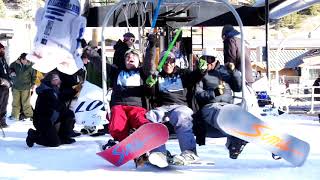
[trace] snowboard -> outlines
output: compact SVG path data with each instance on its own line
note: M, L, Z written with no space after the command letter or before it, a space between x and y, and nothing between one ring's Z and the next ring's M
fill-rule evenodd
M143 125L139 128L133 133L125 139L110 148L103 151L96 153L101 157L114 165L118 167L126 163L131 160L140 156L145 153L162 145L167 141L169 137L169 133L167 128L165 125L158 123L148 123Z
M309 153L310 147L308 143L304 141L286 133L279 131L282 127L273 127L246 111L241 108L239 105L230 104L222 107L217 116L217 125L226 133L244 140L261 146L267 150L281 157L295 166L302 166L306 159Z

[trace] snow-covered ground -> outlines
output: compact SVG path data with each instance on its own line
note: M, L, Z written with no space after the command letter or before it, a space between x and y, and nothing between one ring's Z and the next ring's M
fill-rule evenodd
M147 166L136 169L132 161L120 167L115 167L96 155L99 150L99 142L107 140L109 136L92 137L84 135L76 138L77 142L70 145L66 145L54 148L49 148L36 145L30 149L25 143L25 139L28 128L32 127L32 122L28 121L22 122L15 122L8 120L10 127L4 130L7 137L0 137L0 179L55 179L59 178L66 179L120 179L163 179L219 179L229 179L246 180L251 179L284 180L282 179L291 180L295 179L300 180L318 180L320 177L320 147L319 143L320 131L320 124L315 117L303 115L289 115L285 114L280 116L269 116L263 117L265 120L302 139L310 143L311 147L310 155L305 163L302 167L293 167L284 160L273 160L270 153L253 144L248 144L237 160L229 159L227 150L224 145L226 138L211 139L207 139L207 145L198 147L198 153L204 161L215 162L215 165L209 165L205 166L197 165L181 167L172 167L164 169L158 169L154 167ZM168 143L168 149L174 153L179 153L177 140L170 140ZM77 125L76 129L79 130L81 127Z

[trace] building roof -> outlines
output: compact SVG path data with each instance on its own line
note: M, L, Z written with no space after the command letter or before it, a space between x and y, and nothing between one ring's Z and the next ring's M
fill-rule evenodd
M280 70L286 68L295 68L303 65L304 64L316 63L315 61L320 59L320 49L314 49L310 50L302 49L295 49L281 50L279 51L275 49L271 49L269 52L269 57L268 57L270 61L269 66L271 70ZM256 51L252 49L250 52L250 58L253 63L254 64L263 68L267 67L266 66L266 62L260 60L257 56L257 51ZM224 60L223 55L223 51L218 51L217 56L217 57L222 63ZM317 64L320 64L320 60L319 63Z

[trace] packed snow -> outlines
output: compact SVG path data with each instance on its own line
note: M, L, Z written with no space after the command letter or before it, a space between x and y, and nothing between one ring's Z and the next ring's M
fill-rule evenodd
M136 169L134 163L131 161L120 167L115 167L95 154L100 150L99 144L109 139L109 135L97 137L91 137L87 135L82 135L76 138L76 143L53 148L50 148L37 145L31 148L27 147L25 140L27 134L27 130L33 126L31 121L16 121L6 120L11 127L4 129L5 137L0 137L0 179L55 179L59 178L68 179L140 179L184 179L235 179L239 180L258 179L276 179L299 180L304 179L313 180L318 180L320 176L320 172L317 167L320 167L320 152L319 148L320 126L317 117L304 115L299 115L286 114L279 116L266 116L262 118L285 131L310 143L311 147L310 153L308 159L302 167L294 167L284 160L272 160L271 153L253 144L248 144L243 151L237 160L229 159L227 150L224 145L226 140L225 138L207 138L207 145L198 147L198 154L204 162L214 162L214 165L206 165L176 166L163 169L159 169L151 166L145 166ZM178 143L175 138L174 140L169 140L167 147L174 154L179 153ZM76 126L76 130L80 130L82 126Z

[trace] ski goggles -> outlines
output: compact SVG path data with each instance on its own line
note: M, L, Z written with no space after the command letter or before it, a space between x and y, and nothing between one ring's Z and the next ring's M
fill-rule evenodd
M206 60L208 64L214 63L216 61L216 57L212 56L202 56L200 59Z
M175 58L169 57L168 57L165 63L166 64L170 64L168 63L172 64L170 63L175 63Z

